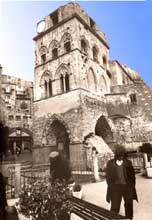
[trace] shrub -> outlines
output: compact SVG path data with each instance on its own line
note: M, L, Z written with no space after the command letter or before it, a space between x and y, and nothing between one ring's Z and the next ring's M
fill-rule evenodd
M40 179L36 180L34 179L29 181L28 182L25 186L24 186L19 198L19 201L17 205L19 212L23 214L25 216L29 218L32 217L32 219L37 220L52 220L57 219L64 220L68 220L69 218L70 203L68 200L70 193L67 185L65 181L62 181L56 180L53 182L49 182L49 179Z
M80 184L75 184L73 187L73 191L76 192L77 192L81 191L81 187L82 188Z
M140 148L140 152L150 154L152 154L152 144L148 143L143 143L141 147Z

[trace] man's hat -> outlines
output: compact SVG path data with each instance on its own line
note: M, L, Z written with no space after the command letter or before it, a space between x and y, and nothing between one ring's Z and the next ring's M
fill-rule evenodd
M57 158L55 157L59 156L59 152L55 151L52 151L49 155L50 160L52 158Z

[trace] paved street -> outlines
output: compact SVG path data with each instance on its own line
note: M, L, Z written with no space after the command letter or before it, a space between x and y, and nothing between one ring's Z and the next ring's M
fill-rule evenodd
M135 200L134 203L134 220L151 220L152 218L152 179L148 179L138 174L136 177L136 187L138 195L139 202L138 204ZM90 202L98 205L103 207L107 209L109 209L110 205L105 201L106 193L106 183L104 180L103 182L86 184L87 185L83 185L83 199L84 199ZM124 211L123 202L122 204L120 214L124 215ZM14 200L10 201L9 200L9 204L13 204L14 202ZM24 217L20 217L20 220L25 220L25 218ZM78 220L80 218L76 219Z
M148 179L138 174L136 177L136 187L138 195L138 198L139 202L134 201L134 220L151 220L152 218L152 179ZM103 182L95 183L91 183L83 186L83 198L88 201L92 203L96 204L105 208L108 209L110 208L110 204L105 201L106 193L106 183L104 180ZM120 214L124 215L124 211L123 202L122 204Z

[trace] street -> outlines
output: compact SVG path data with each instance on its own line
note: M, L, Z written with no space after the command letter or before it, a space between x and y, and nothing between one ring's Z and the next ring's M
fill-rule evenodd
M152 204L152 179L149 179L140 175L141 174L137 174L136 177L136 186L138 197L139 202L134 201L134 220L148 220L152 219L152 208L151 210ZM107 186L105 181L97 183L91 183L83 186L83 199L87 201L95 204L104 208L108 209L110 208L110 204L106 202L106 190ZM123 202L122 203L120 213L120 214L124 215L124 211Z

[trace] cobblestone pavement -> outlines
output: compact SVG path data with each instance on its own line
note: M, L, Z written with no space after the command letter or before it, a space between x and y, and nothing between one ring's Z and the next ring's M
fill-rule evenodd
M136 186L138 197L139 202L134 201L134 220L152 220L152 179L149 179L142 176L138 174L136 177ZM111 208L110 207L109 203L107 203L105 199L106 195L106 190L107 186L105 181L102 181L104 182L85 184L87 185L83 185L83 199L90 202L107 209ZM121 211L120 209L120 214L124 215L124 210L123 203L122 201ZM10 206L12 203L13 205L15 201L14 200L10 200L9 202ZM22 216L20 216L20 220L25 220L27 219ZM74 220L79 220L79 218L74 218Z
M134 201L134 220L152 220L152 179L149 179L138 174L137 176L136 174L136 188L139 202ZM105 181L97 183L91 183L83 186L83 199L90 202L107 209L111 208L110 207L109 203L107 203L105 199L106 197L106 192L107 186ZM122 203L120 213L120 214L124 215L124 210L123 201Z

